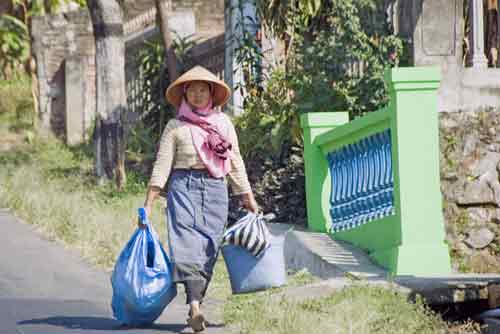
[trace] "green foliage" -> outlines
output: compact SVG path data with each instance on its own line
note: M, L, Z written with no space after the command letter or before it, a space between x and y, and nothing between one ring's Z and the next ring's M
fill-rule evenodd
M305 0L291 1L289 0L277 1L257 0L256 3L258 15L266 26L277 36L281 36L286 33L290 35L294 33L295 24L298 20L303 25L308 26L312 24L315 19L319 17L322 10L328 5L329 1L323 0Z
M288 34L289 46L286 57L285 69L267 69L271 73L265 87L259 89L260 82L249 82L253 77L247 77L246 83L249 93L245 100L245 112L237 122L242 132L244 151L249 156L255 150L274 148L274 153L279 153L290 144L300 144L299 114L306 112L348 111L353 118L378 109L386 104L388 100L383 74L385 68L397 65L403 50L403 42L391 33L391 29L385 25L383 9L376 0L357 1L353 0L315 1L300 1L296 7L293 2L258 2L259 14L264 15L261 20L273 29L278 37L283 33ZM261 62L261 55L250 47L249 43L244 43L237 52L244 54L238 58L244 67L250 66L245 61Z
M259 152L267 152L272 154L279 155L286 144L299 144L301 139L297 105L291 102L288 92L289 81L287 79L287 75L283 70L277 69L271 73L271 75L267 82L266 89L259 93L253 89L245 100L245 111L243 115L235 119L235 124L239 133L241 151L245 158L249 159Z
M257 44L253 35L244 29L241 39L239 41L239 47L235 51L235 61L240 64L243 70L244 83L237 83L236 89L251 91L259 88L263 81L261 60L263 56L259 46Z
M25 62L29 56L29 35L28 30L24 22L13 16L6 14L0 16L0 67L4 76L8 69L12 69Z
M150 126L144 122L140 122L130 129L128 134L127 153L127 158L134 163L141 164L147 161L151 161L155 158L154 154L156 150L156 145L157 141L154 140L159 139L159 134L154 132L154 127Z
M165 102L164 93L168 85L168 72L166 67L164 47L160 39L156 39L153 41L146 41L138 56L140 67L140 71L143 77L141 90L143 95L143 101L139 111L142 120L152 132L153 136L152 140L156 141L159 137L166 121L172 113L172 112Z
M195 38L194 35L181 36L175 31L175 37L173 41L173 46L176 56L179 69L180 67L180 72L185 72L189 68L193 66L191 59L191 51L194 46L199 42L200 38Z
M400 53L401 45L396 37L392 36L378 39L370 36L362 30L356 19L356 10L354 6L350 7L344 2L328 16L327 21L333 27L332 31L325 30L312 33L312 41L298 37L297 42L298 51L294 60L291 88L295 93L295 100L302 112L345 110L350 112L353 118L366 112L375 110L387 103L387 96L383 78L383 69L395 64L390 58ZM336 18L332 13L339 13Z
M32 17L35 16L55 13L59 9L61 5L74 2L82 7L86 5L86 0L9 0L14 10L10 13L5 13L0 16L0 77L4 79L9 76L9 71L15 72L18 67L23 64L29 59L31 50L30 45L30 22Z
M18 133L24 131L33 129L34 115L32 111L33 109L33 103L29 78L25 77L20 77L14 80L10 80L0 81L0 126L1 136L5 139L9 132L14 132Z

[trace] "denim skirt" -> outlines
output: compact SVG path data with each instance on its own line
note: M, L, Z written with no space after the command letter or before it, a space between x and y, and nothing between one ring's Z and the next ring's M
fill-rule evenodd
M167 187L167 205L166 210L168 234L167 238L169 255L173 265L173 281L179 283L189 280L204 280L208 283L211 278L228 218L228 191L227 184L224 178L213 178L206 170L183 170L175 169L170 176Z

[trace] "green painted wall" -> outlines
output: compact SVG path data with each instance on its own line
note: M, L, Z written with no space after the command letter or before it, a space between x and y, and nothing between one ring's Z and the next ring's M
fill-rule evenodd
M333 129L338 126L346 123L350 120L347 112L333 112L331 113L313 113L303 114L301 118L301 123L304 133L304 151L306 184L306 190L308 221L308 225L311 230L319 232L327 232L327 227L331 225L331 220L329 212L330 203L329 199L331 188L331 182L327 160L319 147L313 144L314 139L321 134Z
M449 253L445 243L444 224L442 214L439 171L438 123L437 100L436 92L439 86L440 73L438 68L429 68L420 67L391 69L387 71L386 78L390 91L391 102L387 108L357 119L347 124L347 113L310 113L302 116L302 126L304 130L305 142L304 150L306 175L306 191L309 228L314 231L329 231L331 221L329 212L330 180L326 154L340 147L390 127L392 138L392 155L394 175L394 201L396 215L373 221L351 230L333 233L333 237L350 242L367 251L374 260L396 275L428 275L447 274L451 272Z

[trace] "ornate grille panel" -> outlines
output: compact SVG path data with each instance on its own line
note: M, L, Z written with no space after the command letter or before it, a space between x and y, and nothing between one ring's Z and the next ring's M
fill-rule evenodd
M393 198L394 180L391 153L391 134L389 129L370 136L331 152L327 156L331 175L332 189L330 200L331 205L330 212L332 219L332 231L340 231L356 227L370 221L394 214L394 202Z

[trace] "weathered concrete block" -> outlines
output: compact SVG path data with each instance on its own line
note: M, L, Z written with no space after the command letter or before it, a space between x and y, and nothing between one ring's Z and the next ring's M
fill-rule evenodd
M65 80L66 110L65 114L66 136L66 143L69 145L77 145L83 143L84 139L84 109L85 87L85 73L84 64L80 57L69 57L66 59L65 70Z
M421 18L422 24L422 32L421 51L428 56L452 56L455 52L455 45L454 41L455 37L455 28L452 22L454 22L455 11L457 4L457 0L435 0L423 2Z
M169 18L170 21L169 24L171 26L171 30L175 32L180 38L185 38L191 35L196 34L196 19L193 10L189 9L181 9L171 14Z

